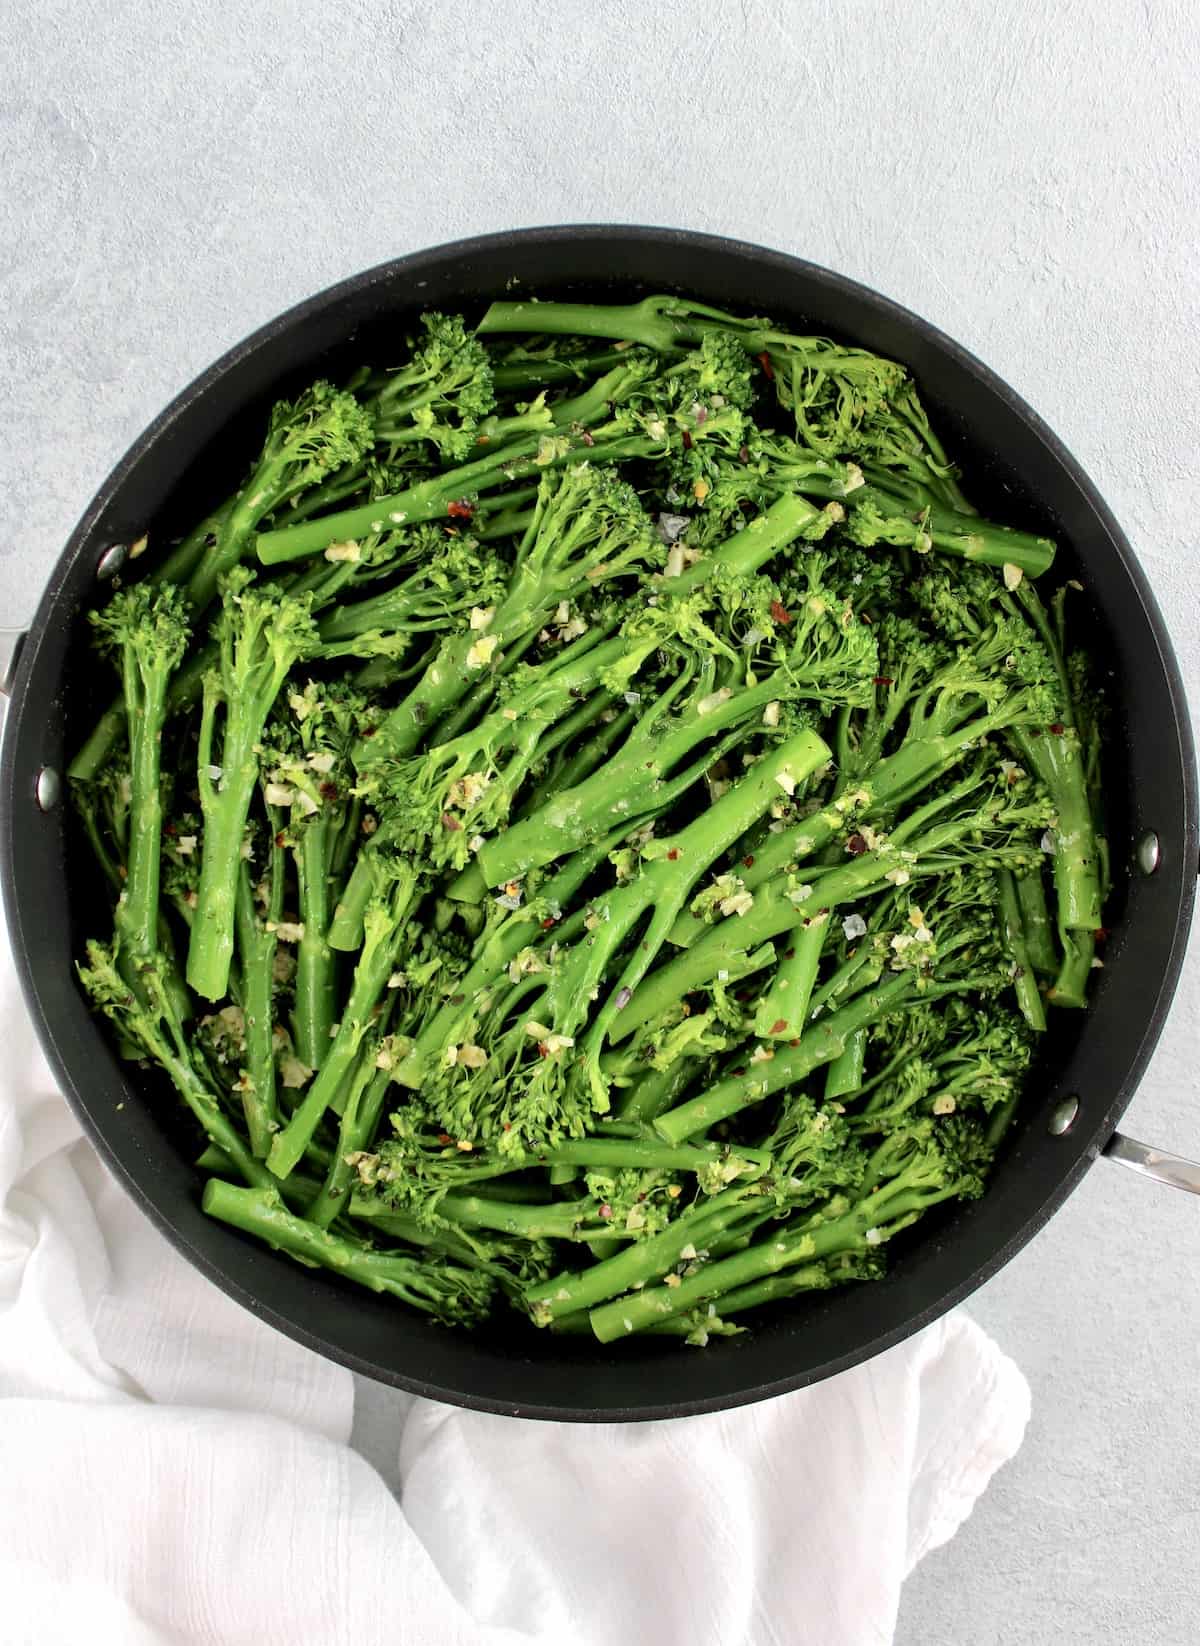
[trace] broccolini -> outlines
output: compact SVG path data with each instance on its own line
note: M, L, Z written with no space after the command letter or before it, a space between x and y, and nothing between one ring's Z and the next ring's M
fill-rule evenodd
M279 1252L468 1329L499 1309L607 1344L644 1331L706 1346L811 1292L877 1278L888 1243L944 1201L982 1194L1056 1007L1083 1008L1100 945L1109 871L1101 811L1103 707L1084 654L1069 644L1066 589L1043 591L1056 546L1033 530L980 516L903 367L867 352L675 296L625 304L502 302L475 319L430 313L396 355L277 406L244 485L179 542L138 558L134 579L91 617L120 689L70 767L78 822L112 903L112 928L89 943L78 976L125 1055L166 1077L144 1087L153 1103L172 1085L197 1122L203 1209Z

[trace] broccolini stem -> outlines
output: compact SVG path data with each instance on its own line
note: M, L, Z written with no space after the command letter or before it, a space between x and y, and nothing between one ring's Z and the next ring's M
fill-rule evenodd
M723 1318L809 1291L826 1289L837 1282L826 1264L818 1263L788 1270L782 1273L767 1276L722 1294L720 1298L720 1313Z
M333 953L329 941L329 817L318 814L304 822L294 853L299 897L299 910L303 931L297 946L293 1027L295 1049L301 1061L318 1070L329 1050L337 1006L336 979Z
M867 1230L877 1230L879 1239L889 1237L928 1207L938 1196L913 1193L889 1193L886 1186L843 1215L823 1222L809 1219L771 1232L767 1238L730 1257L702 1265L694 1275L682 1278L676 1287L657 1286L625 1295L590 1311L595 1336L603 1343L615 1341L708 1301L795 1266L867 1246Z
M895 753L881 760L850 792L858 816L873 817L888 811L894 804L914 797L992 732L1008 724L1002 711L980 716L951 733L941 736L908 738ZM847 827L850 800L846 797L763 842L755 851L754 865L738 873L748 891L774 880L789 864L809 860ZM686 914L672 930L670 942L683 949L694 946L715 930ZM818 882L822 902L827 901L824 874ZM857 894L857 885L840 900ZM785 927L773 927L769 935L775 935Z
M579 1272L566 1272L526 1289L523 1299L539 1326L593 1306L667 1273L683 1261L683 1251L705 1249L719 1235L754 1211L760 1191L752 1184L738 1184L684 1211L663 1232L633 1243L616 1254Z
M702 1143L698 1145L667 1145L655 1138L622 1138L586 1137L556 1144L537 1152L537 1164L640 1169L661 1169L685 1172L708 1172L717 1162L728 1161L730 1171L758 1173L763 1164L762 1157L752 1148L730 1155L723 1145Z
M485 1196L450 1193L441 1197L436 1204L437 1215L465 1228L492 1230L529 1240L552 1239L572 1241L586 1241L605 1229L595 1203L589 1199L533 1203L493 1200Z
M443 1269L400 1254L377 1251L349 1236L334 1234L288 1212L277 1187L240 1189L213 1177L205 1186L202 1203L205 1212L306 1263L332 1270L376 1292L389 1293L418 1308L440 1315L445 1305L453 1301L453 1285Z
M130 753L131 771L130 823L124 887L115 910L115 925L123 955L136 965L152 956L157 945L163 816L160 753L170 671L167 667L139 668L131 647L126 647L124 660L125 698L132 733Z
M107 761L111 753L125 734L127 723L123 697L119 693L101 715L89 736L72 759L67 769L68 779L80 782L94 781Z
M1082 1009L1087 1007L1087 991L1095 953L1095 938L1092 932L1073 931L1060 924L1059 936L1063 957L1055 980L1047 995L1047 1001L1054 1006Z
M639 302L625 305L607 305L587 303L502 301L491 304L476 329L482 335L498 332L597 338L640 343L664 354L679 350L700 339L706 327L695 318L708 319L735 330L761 326L762 322L745 322L701 304L682 301L665 296L650 296Z
M512 362L493 367L493 382L496 389L502 392L530 387L539 388L550 387L562 383L574 383L620 365L628 359L628 350L611 349L573 358L539 359Z
M355 969L348 1000L330 1048L316 1076L284 1130L274 1136L267 1163L277 1178L285 1178L295 1168L324 1113L334 1100L355 1060L394 967L406 930L407 916L416 895L417 881L414 873L407 872L395 882L386 901L373 902L367 909L363 944Z
M650 1069L642 1078L623 1093L615 1106L614 1113L618 1119L636 1121L649 1125L663 1112L675 1105L695 1076L697 1069L697 1061L684 1055L665 1070Z
M650 811L660 809L692 785L726 751L720 748L704 755L702 762L679 773L676 769L695 748L756 718L778 689L772 680L737 691L703 716L697 707L660 735L633 736L610 759L572 789L559 789L540 809L511 823L504 831L487 839L475 859L485 885L498 886L567 855L622 819L629 829Z
M356 1171L347 1159L367 1148L373 1139L391 1088L391 1070L375 1068L377 1042L368 1039L363 1048L340 1121L338 1139L326 1178L307 1215L321 1227L327 1227L347 1205L351 1186L357 1182ZM286 1181L292 1182L293 1172Z
M1057 814L1051 833L1054 842L1053 869L1059 924L1072 931L1093 932L1102 925L1101 862L1094 829L1078 732L1071 726L1059 726L1036 738L1023 729L1012 733L1025 761L1050 792Z
M672 1144L681 1144L771 1095L796 1084L816 1068L831 1062L843 1052L855 1031L911 1005L919 980L912 972L891 975L886 981L855 996L849 1003L816 1024L810 1024L797 1046L776 1048L773 1058L725 1078L705 1092L659 1117L654 1124L659 1135ZM927 985L920 997L923 1001L947 990L943 987Z
M1042 1031L1046 1028L1045 1009L1028 952L1015 879L1011 871L1001 870L997 874L1002 939L1013 969L1013 986L1021 1013L1033 1030Z
M261 719L244 711L249 705L227 703L225 735L223 739L220 787L208 773L212 768L212 736L216 702L215 688L206 685L200 747L200 792L204 826L201 849L201 869L188 953L187 984L206 1000L217 1001L226 993L233 950L236 895L248 812L259 775L254 746L261 734Z
M616 886L593 905L599 920L589 945L579 945L552 975L544 1001L554 1023L577 1023L586 1015L593 988L600 986L624 939L647 911L652 911L649 926L593 1019L584 1048L596 1105L602 1112L607 1106L607 1085L600 1073L598 1061L605 1040L652 963L699 875L762 816L786 782L796 787L831 757L827 744L807 728L779 744L754 765L701 816L668 841L658 843L655 855L635 881Z
M522 912L485 936L474 952L471 966L458 983L455 992L469 1002L497 982L511 962L540 935L528 915ZM442 1005L419 1034L407 1058L394 1071L395 1080L413 1089L420 1089L426 1069L441 1055L462 1017L463 1005L448 1001ZM574 855L541 889L540 896L552 908L568 909L582 886L621 837L615 833Z
M826 1080L823 1094L827 1103L857 1092L863 1083L867 1037L866 1027L859 1027L848 1036L843 1051L826 1066Z
M777 968L775 976L757 1006L753 1033L762 1039L793 1038L801 1034L807 1021L809 1004L829 926L829 910L823 907L810 917L800 919L789 935L790 952L786 951Z
M269 925L277 922L282 906L282 851L273 845L271 854L269 903L266 922L260 921L255 905L249 861L243 860L238 865L236 932L241 971L241 1000L245 1029L246 1066L242 1084L242 1098L251 1152L260 1160L266 1156L278 1119L274 1048L273 971L277 940Z
M1038 974L1053 977L1058 972L1059 963L1046 898L1042 872L1039 868L1016 876L1016 887L1027 951L1031 965Z
M585 429L578 435L564 433L554 437L553 444L544 444L546 436L537 434L515 441L472 462L417 483L403 490L348 510L258 534L255 545L260 563L270 566L321 553L334 542L359 539L377 529L377 523L411 525L445 516L450 502L502 487L515 480L540 477L548 469L576 460L609 462L620 459L652 456L659 447L648 435L618 435L604 439L584 438ZM571 422L585 425L598 422L608 411L613 388L611 373L606 394L593 386Z

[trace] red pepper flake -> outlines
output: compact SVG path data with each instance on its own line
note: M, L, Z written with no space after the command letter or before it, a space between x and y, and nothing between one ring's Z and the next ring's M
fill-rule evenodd
M800 1046L801 1042L799 1038L791 1038L788 1043L790 1047L795 1048Z
M178 833L177 827L171 822L164 824L163 832L170 837L175 837Z
M749 464L750 460L750 452L748 446L744 444L738 449L738 459L744 465Z
M1104 943L1110 937L1110 928L1099 927L1094 930L1093 936L1098 943Z
M753 867L755 860L754 856L751 854L743 858L743 866L748 869Z
M878 675L873 678L873 684L880 685L889 686L895 683L893 677Z
M511 1123L505 1122L502 1126L503 1131L510 1132L512 1128Z
M339 791L337 785L329 781L320 784L319 789L319 793L323 799L331 801L338 799Z
M735 1068L732 1071L732 1075L735 1077L745 1076L746 1071L744 1066Z
M473 518L474 508L470 503L464 500L451 500L447 506L447 512L451 518L468 521Z
M596 442L590 431L584 429L581 434L582 443L587 447L594 447Z
M284 832L280 830L274 837L274 844L276 848L283 849L286 844L286 836Z
M601 1219L610 1219L612 1216L612 1208L610 1204L604 1203L598 1209L598 1214Z
M1063 723L1055 722L1050 725L1048 729L1052 735L1061 736L1065 734L1065 727Z
M449 1134L443 1131L438 1134L438 1140L441 1145L446 1146L450 1145L452 1140Z
M680 854L677 848L670 848L667 854L667 860L673 862L679 859Z
M682 442L684 450L691 450L693 447L693 440L690 431L685 429L682 433Z
M770 609L770 616L776 622L786 626L792 622L792 618L780 601L776 599L771 602Z
M855 833L848 838L845 849L848 854L854 856L861 855L867 851L867 842L861 834Z
M1040 728L1030 728L1030 733L1031 737L1038 738L1042 736L1043 734Z
M771 1035L781 1034L787 1026L787 1020L783 1019L777 1019L769 1031Z
M795 951L790 948L784 951L784 959L793 959ZM811 923L806 919L804 922L805 925Z
M551 916L544 919L541 923L541 930L550 930L556 925L556 918Z
M461 821L450 812L444 812L441 816L441 822L446 829L451 832L460 832L463 826Z
M376 735L377 728L373 726L369 726L362 729L360 735L364 738L370 738Z
M756 357L762 368L764 373L768 380L774 380L775 373L769 353L764 351Z

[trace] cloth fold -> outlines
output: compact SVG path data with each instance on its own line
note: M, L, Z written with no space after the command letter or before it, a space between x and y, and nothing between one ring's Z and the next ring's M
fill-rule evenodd
M917 1560L953 1535L998 1467L1017 1451L1029 1413L1029 1390L1019 1370L964 1314L955 1314L867 1365L810 1390L730 1413L650 1425L573 1426L502 1419L395 1394L386 1405L399 1494L350 1446L355 1394L351 1375L269 1329L190 1269L114 1183L81 1134L38 1052L0 932L0 1026L6 1050L0 1090L0 1569L5 1646L295 1646L552 1646L649 1639L673 1646L869 1646L892 1638L901 1584Z

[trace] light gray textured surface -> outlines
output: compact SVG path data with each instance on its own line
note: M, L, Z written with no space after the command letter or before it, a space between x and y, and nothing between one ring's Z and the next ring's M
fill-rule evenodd
M282 308L357 268L444 238L527 223L585 220L670 223L757 239L843 270L930 317L990 363L1042 412L1089 469L1131 535L1167 614L1194 702L1200 687L1197 417L1200 57L1191 0L1067 0L1052 10L1017 0L868 0L584 7L515 3L257 0L195 8L176 0L18 0L8 8L0 102L0 622L27 616L64 538L103 474L161 405L214 356ZM952 1546L927 1560L907 1589L898 1638L902 1645L1192 1642L1200 1554L1200 1487L1197 1483L1200 1204L1100 1167L1046 1232L975 1300L975 1312L1028 1371L1036 1414L1024 1448ZM1126 1124L1162 1144L1200 1153L1195 1057L1200 1020L1200 943L1170 1025ZM370 1401L376 1442L387 1420L378 1395Z

